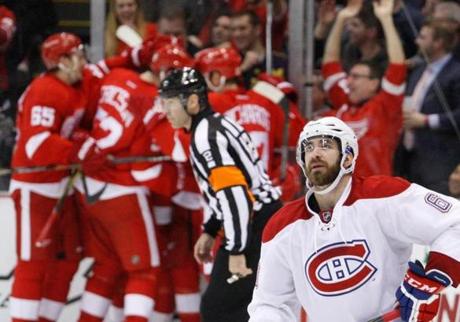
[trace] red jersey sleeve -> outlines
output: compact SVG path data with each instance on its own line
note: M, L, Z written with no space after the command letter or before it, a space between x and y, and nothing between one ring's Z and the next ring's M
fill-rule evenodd
M406 66L403 64L389 64L381 83L381 89L379 93L379 98L387 108L392 109L396 109L400 111L405 91L405 85L407 70Z
M322 72L324 79L324 89L327 93L330 101L334 109L339 109L343 105L348 103L348 88L346 82L346 74L343 70L341 64L337 62L324 63L322 67Z

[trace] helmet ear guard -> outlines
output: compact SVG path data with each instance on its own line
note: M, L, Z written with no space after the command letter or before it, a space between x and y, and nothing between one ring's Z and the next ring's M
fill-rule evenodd
M298 164L307 178L307 184L308 188L317 193L324 194L329 192L336 187L343 175L354 172L354 170L359 151L357 137L351 128L340 119L333 117L325 117L315 121L311 121L306 124L299 137L296 150L296 160ZM319 190L309 182L306 171L304 147L305 143L313 137L331 137L338 140L341 152L340 171L335 180L329 186L322 190ZM345 169L345 164L347 155L351 155L352 157L351 165Z
M241 63L241 58L238 52L232 48L208 48L202 50L195 55L195 68L201 72L205 77L209 88L213 91L218 92L222 90L227 80L234 79L241 75L240 67ZM220 73L219 85L212 84L211 77L214 72Z

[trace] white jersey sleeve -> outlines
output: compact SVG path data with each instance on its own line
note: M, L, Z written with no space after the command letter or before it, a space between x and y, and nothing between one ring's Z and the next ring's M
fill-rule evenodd
M292 239L288 237L293 233L294 222L301 216L305 216L305 212L298 210L303 208L304 203L302 199L288 204L276 213L265 227L262 240L261 255L257 274L257 278L252 300L248 308L250 316L250 322L297 322L300 316L301 305L296 294L292 259L294 254L299 251L298 246L292 244Z
M280 243L278 239L283 238L278 235L276 239L262 244L261 252L261 256L258 269L256 286L254 290L252 301L248 307L248 311L250 315L250 322L294 322L298 321L300 309L300 305L296 297L294 284L292 273L287 265L287 259L284 255L282 242Z
M410 187L400 194L394 196L387 199L386 207L387 215L378 217L381 226L385 231L386 235L398 241L406 243L414 243L430 246L432 252L436 252L450 257L460 262L460 203L455 199L427 189L416 184L411 184Z

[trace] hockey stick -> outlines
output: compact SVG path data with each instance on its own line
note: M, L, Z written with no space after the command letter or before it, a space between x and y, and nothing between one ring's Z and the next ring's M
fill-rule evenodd
M161 162L174 161L173 158L167 155L149 156L134 156L120 157L116 158L109 154L108 159L108 160L115 164L139 163L144 162Z
M53 165L39 166L35 166L29 167L23 166L12 168L0 168L0 176L6 175L14 173L23 174L39 172L56 171L60 171L77 169L79 166L79 164L72 164L68 165Z
M142 44L143 40L139 33L132 28L126 25L122 25L117 28L116 33L116 37L120 40L127 44L128 46L132 48L138 46Z
M397 307L392 310L382 315L372 319L367 322L390 322L395 320L398 318L400 318L400 314L399 307Z
M283 110L285 119L284 122L282 140L281 153L280 178L283 182L286 176L289 149L288 145L289 135L289 102L286 96L281 90L265 81L258 81L252 89L256 93L267 98L274 103L280 106Z
M80 164L74 163L76 164L62 165L56 165L36 166L26 167L4 168L0 168L0 176L14 173L23 174L41 172L53 171L76 170L80 169ZM171 157L163 155L157 156L133 156L117 158L109 155L108 160L115 164L137 163L144 162L159 162L174 161Z
M71 175L66 184L63 192L59 199L57 200L56 204L53 208L51 213L48 218L45 224L41 230L37 239L34 245L39 248L44 248L51 244L52 240L50 234L52 229L55 225L63 208L66 199L70 191L73 186L73 183L79 172L75 170Z

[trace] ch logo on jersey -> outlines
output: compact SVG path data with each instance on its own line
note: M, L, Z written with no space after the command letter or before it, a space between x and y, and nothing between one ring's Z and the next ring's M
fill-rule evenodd
M314 291L323 296L336 296L348 293L359 288L363 285L374 275L377 270L368 260L370 253L366 240L354 240L347 243L343 242L327 245L309 257L305 265L305 271L307 279Z

